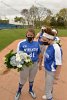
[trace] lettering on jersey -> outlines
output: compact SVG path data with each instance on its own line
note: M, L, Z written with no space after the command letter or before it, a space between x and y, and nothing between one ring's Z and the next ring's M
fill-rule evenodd
M38 48L24 48L24 51L29 52L37 52L38 50Z
M34 59L35 55L35 52L38 52L38 48L24 48L24 51L28 53L30 56L31 57L33 57Z
M26 48L27 46L28 45L23 45L23 48Z

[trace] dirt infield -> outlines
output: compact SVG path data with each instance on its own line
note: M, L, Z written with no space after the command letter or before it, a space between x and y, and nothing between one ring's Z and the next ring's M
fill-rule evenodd
M19 74L16 70L13 70L9 71L7 72L9 73L5 72L5 68L6 69L3 63L4 61L4 56L12 49L16 50L16 47L18 43L20 40L17 40L11 44L6 48L2 51L0 53L0 100L14 100L14 97L18 86ZM67 100L67 90L66 92L67 88L67 43L66 45L67 41L67 37L62 37L61 39L63 51L63 64L61 73L60 78L60 80L59 80L57 85L54 85L54 100ZM39 70L36 76L34 85L34 89L37 95L37 96L36 100L42 100L42 96L44 93L44 87L45 83L43 82L45 82L44 73L44 67L40 72ZM30 96L28 92L28 82L26 82L25 86L24 86L22 94L20 100L33 100Z

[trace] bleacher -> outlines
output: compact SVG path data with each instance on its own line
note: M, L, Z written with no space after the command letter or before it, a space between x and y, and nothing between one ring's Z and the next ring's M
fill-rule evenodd
M18 25L10 24L0 24L0 31L2 29L6 29L17 28L22 28L22 25Z

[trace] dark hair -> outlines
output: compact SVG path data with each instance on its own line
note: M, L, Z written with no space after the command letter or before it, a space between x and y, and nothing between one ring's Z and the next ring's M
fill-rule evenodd
M33 34L35 38L35 30L33 28L29 28L26 33L27 34L29 32L33 33Z
M54 36L53 31L52 33L52 28L48 27L46 29L46 33L50 35Z
M51 27L47 27L46 32L46 33L51 35L54 36L55 36L55 33L53 32ZM55 29L57 32L58 34L58 31L59 30Z
M47 28L46 29L45 27L44 32L47 32Z

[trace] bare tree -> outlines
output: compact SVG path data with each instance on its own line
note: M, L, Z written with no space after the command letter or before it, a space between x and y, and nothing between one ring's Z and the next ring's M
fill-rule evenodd
M24 16L27 23L29 26L29 19L30 21L29 13L29 9L23 9L21 12L22 15Z
M40 28L41 26L41 22L47 17L45 16L50 16L52 14L51 10L44 7L37 7L33 5L29 8L31 9L23 9L21 12L21 13L25 18L28 23L28 25L31 24L34 26L32 27L36 26L36 23L38 20Z
M38 14L38 8L37 7L33 5L29 10L30 14L31 21L33 25L34 28L34 20L35 22Z

